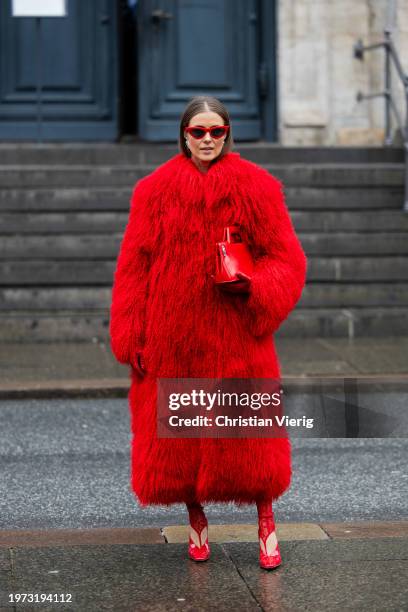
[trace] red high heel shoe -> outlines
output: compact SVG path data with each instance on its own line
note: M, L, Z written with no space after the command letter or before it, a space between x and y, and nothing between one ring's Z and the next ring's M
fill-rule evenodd
M195 561L205 561L209 558L210 554L210 549L208 541L208 528L206 525L199 534L193 528L193 538L189 535L189 546L188 550L190 558Z
M258 533L260 541L260 556L259 558L260 566L265 569L273 569L281 565L282 561L281 557L278 543L276 537L275 531L270 532L266 538L263 538L259 529Z
M193 561L206 561L210 555L210 549L208 539L208 522L200 505L196 505L194 506L188 506L190 521L190 530L188 550L189 556Z
M273 569L280 566L282 562L278 543L275 530L274 516L273 515L272 506L270 502L257 502L259 521L258 535L260 546L260 553L259 560L260 566L264 569Z

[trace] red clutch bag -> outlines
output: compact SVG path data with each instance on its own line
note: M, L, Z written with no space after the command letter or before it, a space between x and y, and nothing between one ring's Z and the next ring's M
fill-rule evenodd
M218 285L229 285L230 290L233 290L233 285L242 282L236 275L238 271L250 277L253 273L254 265L251 255L247 246L242 240L238 225L224 227L224 234L223 241L215 243L217 247L216 264L216 273L214 276L214 282Z

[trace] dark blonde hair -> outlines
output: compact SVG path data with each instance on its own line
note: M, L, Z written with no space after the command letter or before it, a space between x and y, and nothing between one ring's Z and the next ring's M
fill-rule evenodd
M215 97L207 96L196 96L191 99L185 109L180 119L179 142L178 142L180 151L187 157L191 157L191 153L185 142L184 129L188 126L191 119L199 113L211 111L221 116L225 124L230 126L221 152L217 159L232 150L233 144L232 131L229 114L223 103Z

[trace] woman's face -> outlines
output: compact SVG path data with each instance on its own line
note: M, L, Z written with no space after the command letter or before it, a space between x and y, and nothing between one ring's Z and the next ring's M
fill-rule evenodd
M187 146L190 150L192 156L196 162L210 162L218 157L222 150L226 136L216 139L212 138L208 131L200 140L194 138L187 132L184 133L187 142ZM188 127L192 126L209 127L224 125L224 121L221 116L216 113L211 111L198 113L190 119Z

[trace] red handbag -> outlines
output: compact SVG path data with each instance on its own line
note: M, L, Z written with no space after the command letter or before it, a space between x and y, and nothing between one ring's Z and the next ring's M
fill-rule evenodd
M229 289L233 290L233 284L242 284L242 280L236 276L237 272L243 273L249 277L251 277L254 267L252 257L247 246L242 240L238 225L233 225L224 228L224 234L223 241L215 243L217 247L216 264L216 273L214 276L214 283L220 286L229 285Z

